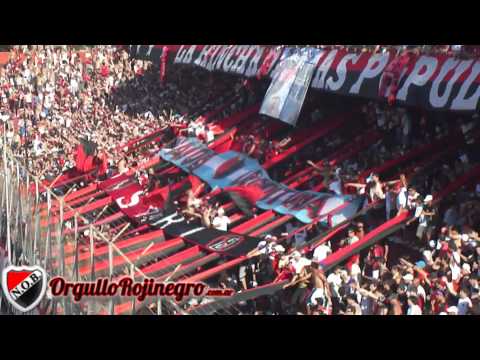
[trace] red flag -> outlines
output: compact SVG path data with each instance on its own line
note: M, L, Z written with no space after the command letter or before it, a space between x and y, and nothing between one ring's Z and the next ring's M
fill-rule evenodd
M83 164L83 172L87 173L89 172L95 168L94 163L95 157L91 155L87 156Z
M224 188L224 191L228 192L232 192L238 194L241 198L245 199L251 203L251 204L255 204L258 200L262 199L265 195L265 193L261 187L257 185L249 185L245 186L233 186Z
M107 173L108 167L108 158L105 152L102 152L100 156L101 163L100 164L98 175L104 175Z
M228 137L225 137L224 141L223 141L217 145L212 149L219 153L223 153L231 150L235 137L237 131L236 127L233 131L231 131Z
M162 50L162 52L160 64L160 78L161 82L164 82L166 73L167 60L168 52L169 50L167 46L164 46Z
M169 192L168 186L160 188L159 188L149 193L145 198L144 203L148 205L151 205L158 208L163 208L168 197L168 190Z
M388 87L391 87L390 93L388 97L388 102L391 106L395 101L398 89L398 83L403 69L407 68L411 61L415 58L413 53L406 50L405 52L393 59L387 67L384 72L384 74L381 79L379 90L379 96L384 97Z
M203 189L204 184L203 184L199 178L193 175L188 175L189 180L191 184L192 190L195 196L198 196L201 192Z
M76 169L81 172L83 172L83 169L86 158L86 154L84 150L84 148L82 144L78 144L76 150L75 159Z

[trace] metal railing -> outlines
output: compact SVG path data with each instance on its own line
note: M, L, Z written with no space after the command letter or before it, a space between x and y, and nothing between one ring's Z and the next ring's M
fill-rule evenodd
M94 281L98 278L95 273L95 242L102 242L108 246L109 280L115 277L113 262L114 255L122 257L131 272L136 272L143 280L147 276L114 244L120 234L113 236L104 232L90 220L80 213L82 207L73 209L64 199L69 193L59 195L50 187L42 182L39 177L27 169L23 158L15 156L4 138L0 160L0 244L5 250L5 267L9 265L38 265L44 268L49 279L59 275L68 281ZM115 303L119 300L113 297L106 300L87 298L76 304L69 297L53 298L47 293L37 309L25 314L64 314L71 315L107 313L113 315ZM83 279L79 276L79 250L89 253L87 264L91 270L87 278ZM21 314L12 307L0 296L0 313ZM79 229L79 221L87 225L89 230L87 237ZM69 249L70 256L75 258L66 265L65 249ZM65 220L63 215L67 212L73 212L73 218ZM167 302L180 313L184 313L166 298L163 303ZM132 301L132 313L134 313L134 301ZM82 238L84 243L80 244Z

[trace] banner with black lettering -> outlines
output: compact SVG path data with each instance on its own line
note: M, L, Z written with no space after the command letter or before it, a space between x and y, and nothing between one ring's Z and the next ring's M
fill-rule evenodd
M162 229L167 234L172 237L180 237L185 240L199 246L205 250L218 253L222 255L237 257L245 255L256 248L261 239L245 235L223 231L212 228L205 228L205 227L186 222L184 218L181 214L175 213L168 216L155 220L148 221L150 225Z
M393 102L401 105L414 106L432 110L477 111L480 97L480 61L476 59L460 59L444 55L421 55L413 54L407 60L403 54L362 52L356 53L336 49L330 50L320 49L312 80L310 86L315 89L351 96L359 96L370 99L386 101L391 92L387 89L393 85L387 83L394 77L395 92ZM256 77L261 67L270 54L274 54L267 76L273 77L281 52L274 52L272 48L255 45L169 45L168 62L179 65L188 64L201 67L209 71L220 71L248 77ZM159 64L163 45L131 45L126 47L131 56L152 61Z
M269 65L268 73L274 68L282 52L276 51L272 48L256 45L166 45L169 49L167 63L174 65L189 65L201 67L208 71L217 71L234 74L242 75L248 78L257 77L262 66L266 59L268 59ZM163 45L127 45L126 49L132 57L145 60L150 60L159 66Z
M285 48L282 54L278 64L275 68L272 75L272 80L264 98L260 111L260 113L275 118L279 119L291 125L295 125L299 115L317 62L320 56L320 51L316 49L308 48L299 49L295 48Z
M256 206L266 210L270 209L282 214L288 214L294 216L299 220L305 223L311 223L315 218L326 226L334 226L354 215L358 210L361 204L361 199L350 196L338 196L327 193L322 193L307 191L297 191L270 179L269 175L256 160L236 151L230 151L219 154L210 149L196 138L179 137L172 148L163 148L158 155L165 160L172 163L188 173L193 174L207 183L213 188L217 187L221 189L243 186L247 187L252 186L257 187L263 196L256 201Z

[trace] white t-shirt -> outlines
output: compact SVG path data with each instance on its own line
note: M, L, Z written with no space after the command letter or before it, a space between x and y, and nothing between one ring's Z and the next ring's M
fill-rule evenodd
M217 230L227 231L228 227L228 226L231 222L229 218L228 217L224 215L225 216L216 216L213 220L212 224L214 228L219 229Z
M407 309L407 315L422 315L422 311L420 307L417 305L413 305Z
M452 255L452 257L450 263L450 267L452 274L452 280L455 281L461 276L461 272L462 270L460 265L461 261L460 255L456 252L455 251Z
M466 298L458 300L457 309L458 307L458 315L466 315L470 307L472 307L472 303L470 299L471 298L466 297Z
M295 270L296 274L299 274L305 266L307 266L311 264L311 261L305 258L306 257L301 257L298 261L294 260L292 260L292 265Z
M70 84L71 90L72 92L76 92L77 91L79 86L77 80L74 78L72 78Z
M33 140L33 145L34 151L37 156L41 155L42 152L41 147L41 141L37 138Z
M407 207L412 210L415 205L415 201L418 197L419 195L420 194L416 193L413 195L411 195L407 193Z
M0 119L4 122L6 122L10 119L10 115L6 114L2 114L4 115L0 115Z
M423 206L419 205L421 206L417 206L415 210L415 217L419 219L419 225L426 226L428 225L427 218L426 216L422 215L423 210Z
M322 244L315 249L313 255L313 260L317 262L320 262L327 258L328 254L331 254L332 252L331 248L327 245L329 244L323 243L325 244Z
M423 298L425 302L426 298L426 292L424 288L422 287L424 286L419 285L417 288L417 294Z
M335 297L339 297L339 295L338 291L342 284L342 280L340 275L335 273L331 273L327 278L327 282L331 285L331 287L333 294Z
M401 208L406 208L407 204L407 197L406 188L402 188L398 194L396 201L397 209L398 210Z
M359 279L359 276L361 273L362 272L361 269L358 264L354 263L353 263L351 267L350 274L358 283Z

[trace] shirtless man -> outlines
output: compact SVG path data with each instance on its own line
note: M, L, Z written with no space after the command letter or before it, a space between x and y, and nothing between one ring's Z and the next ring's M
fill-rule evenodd
M186 215L191 218L194 218L203 219L204 217L199 211L201 204L201 200L195 197L193 192L191 189L187 191L187 204L186 209L182 212Z
M328 314L332 303L331 300L331 294L329 286L326 278L322 269L320 269L318 263L312 262L311 271L311 276L310 281L313 286L313 292L309 299L307 309L307 314L311 314L312 310L312 307L317 307L317 306L321 308L321 313Z
M319 166L314 163L310 160L308 160L307 163L309 165L314 169L314 173L315 173L322 176L322 181L324 186L327 188L333 176L333 172L334 170L332 166L328 163L322 164L322 166Z

